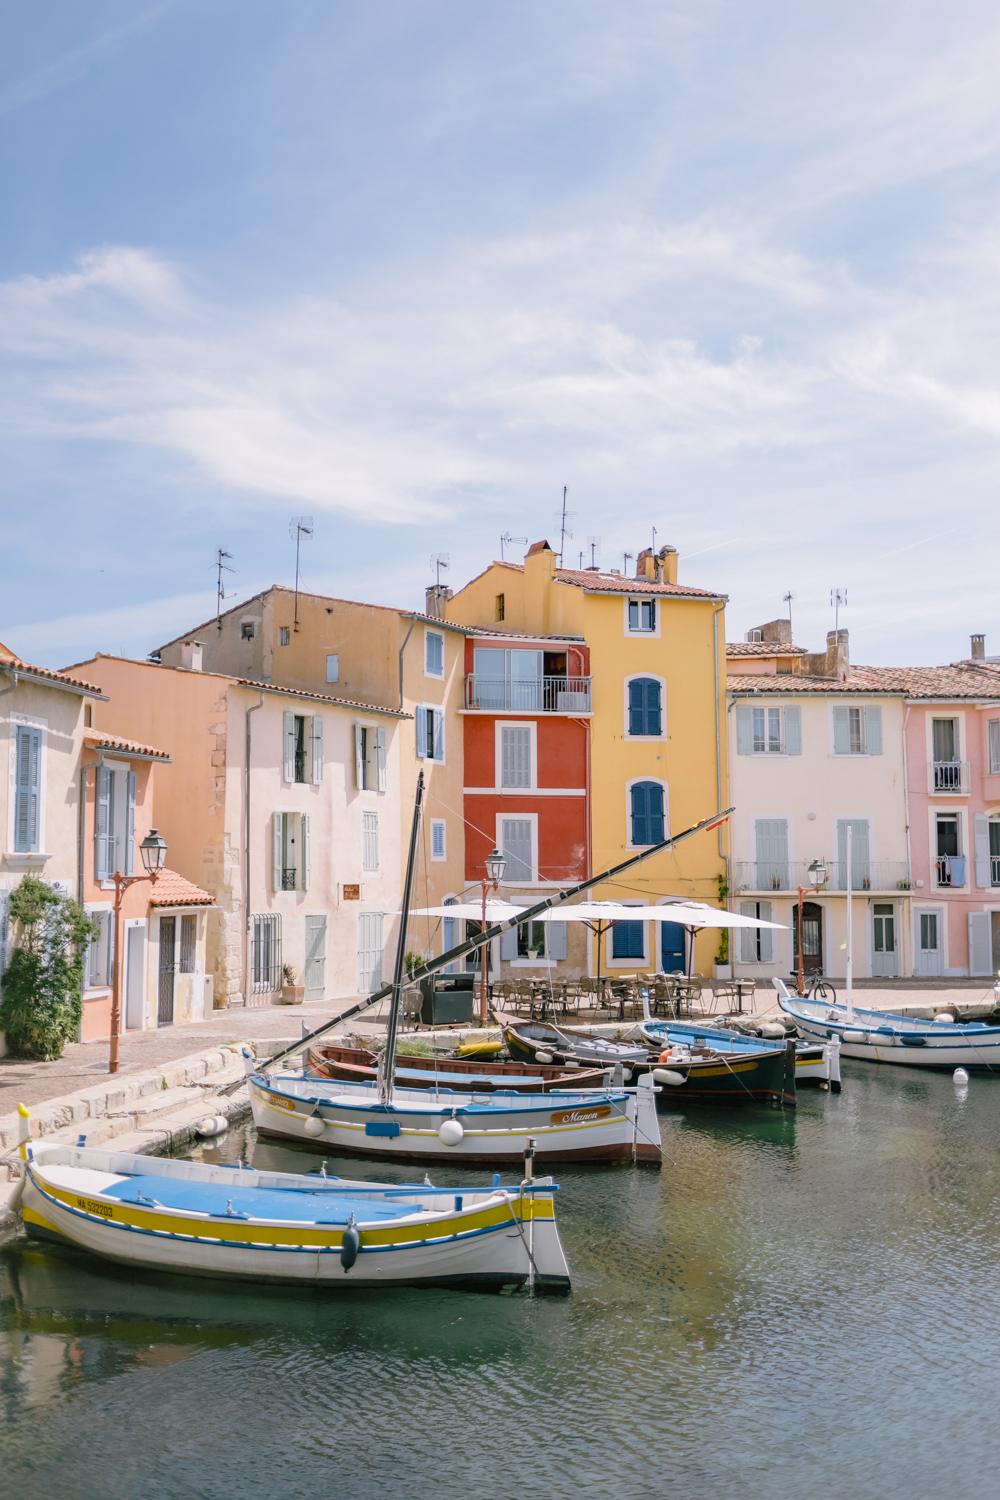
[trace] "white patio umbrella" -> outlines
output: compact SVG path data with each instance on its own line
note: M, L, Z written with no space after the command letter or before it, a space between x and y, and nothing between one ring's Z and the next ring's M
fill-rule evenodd
M410 910L410 917L430 916L431 917L482 920L482 900ZM498 900L488 899L486 903L486 917L489 924L494 925L520 915L526 908Z
M680 902L657 906L633 906L612 902L569 905L545 912L537 920L545 922L561 922L570 921L611 923L621 921L670 921L693 928L779 928L783 925L722 910L698 903Z

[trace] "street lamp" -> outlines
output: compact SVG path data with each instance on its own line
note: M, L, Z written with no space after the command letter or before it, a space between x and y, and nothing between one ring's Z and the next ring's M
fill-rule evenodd
M146 874L128 876L116 870L112 875L115 885L114 912L114 952L109 1073L116 1074L119 1068L119 1035L121 1020L122 947L121 905L124 893L132 884L147 880L154 884L164 868L168 846L155 827L140 844L140 853Z
M505 872L506 864L505 857L495 848L485 861L486 877L481 881L482 904L482 931L486 932L486 908L488 892L497 890ZM487 977L488 960L487 945L483 944L480 948L481 980L480 1003L482 1026L486 1025L488 1020Z
M803 929L803 905L805 890L800 884L797 888L798 900L798 991L800 997L804 995L804 952ZM817 893L827 880L827 867L822 857L812 860L807 870L811 881L810 890Z

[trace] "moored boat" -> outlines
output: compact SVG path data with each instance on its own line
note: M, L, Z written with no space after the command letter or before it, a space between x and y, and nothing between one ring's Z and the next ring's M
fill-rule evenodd
M518 1186L468 1189L386 1184L220 1166L77 1147L27 1143L20 1208L29 1236L70 1245L108 1260L173 1273L330 1286L463 1286L483 1288L528 1285L539 1291L568 1292L569 1274L554 1218L554 1183L528 1174Z
M398 1052L394 1076L400 1085L409 1088L461 1087L487 1093L496 1089L527 1093L546 1093L556 1089L606 1088L608 1070L604 1068L581 1069L512 1062L485 1061L475 1055L460 1057L429 1057ZM375 1082L379 1055L363 1049L319 1044L308 1049L306 1071L310 1075L350 1082Z
M895 1014L853 1007L850 1013L846 1005L812 1001L790 994L783 985L779 991L779 1006L794 1022L799 1033L816 1044L838 1037L841 1051L847 1057L874 1062L947 1070L963 1067L968 1071L1000 1072L1000 1027L980 1022L958 1023L909 1019Z

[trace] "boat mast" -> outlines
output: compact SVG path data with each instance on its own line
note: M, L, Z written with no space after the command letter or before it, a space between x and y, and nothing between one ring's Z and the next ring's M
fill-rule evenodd
M398 1032L405 967L406 939L408 915L411 903L413 877L416 862L424 785L424 774L422 768L418 776L400 920L399 932L385 1047L379 1062L378 1075L379 1094L381 1102L386 1105L391 1101L396 1061Z

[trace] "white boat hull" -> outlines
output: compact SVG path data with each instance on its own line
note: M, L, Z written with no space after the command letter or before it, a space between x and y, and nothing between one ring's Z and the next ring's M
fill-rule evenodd
M855 1010L853 1020L848 1022L845 1007L780 998L779 1004L794 1019L800 1035L825 1045L833 1035L839 1036L841 1055L865 1061L947 1070L963 1067L969 1071L1000 1071L1000 1027L960 1026L912 1021L886 1013Z

